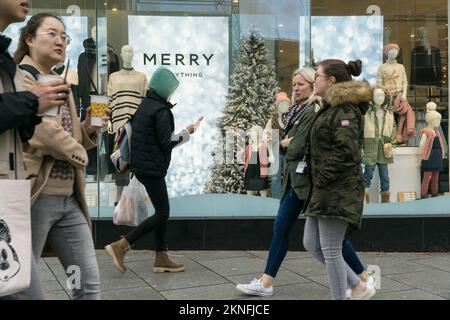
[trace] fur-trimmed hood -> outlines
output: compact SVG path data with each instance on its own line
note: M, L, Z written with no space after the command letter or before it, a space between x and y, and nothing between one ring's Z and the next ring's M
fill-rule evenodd
M330 104L334 107L347 104L362 105L368 106L368 103L372 101L373 97L373 90L367 81L360 81L352 80L354 81L349 81L338 83L332 86L329 90L327 95L327 99Z

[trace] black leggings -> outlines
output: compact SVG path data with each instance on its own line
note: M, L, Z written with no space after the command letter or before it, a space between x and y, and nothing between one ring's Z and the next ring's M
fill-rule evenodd
M168 248L165 240L167 228L167 224L170 213L170 207L165 178L157 178L141 176L136 175L136 177L145 187L155 209L155 214L145 220L126 236L126 238L131 245L137 242L138 240L154 230L155 232L155 241L156 251L164 251Z

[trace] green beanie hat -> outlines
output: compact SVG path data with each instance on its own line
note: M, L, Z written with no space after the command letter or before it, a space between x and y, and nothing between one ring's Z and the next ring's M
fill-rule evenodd
M168 101L173 94L177 88L179 84L179 82L175 75L168 69L164 67L159 67L154 73L149 83L149 90L153 91L160 97L167 101Z

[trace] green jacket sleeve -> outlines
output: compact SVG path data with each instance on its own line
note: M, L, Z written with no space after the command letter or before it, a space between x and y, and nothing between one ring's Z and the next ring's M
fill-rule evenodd
M299 121L300 123L298 128L290 144L286 154L287 160L302 160L306 152L306 145L309 131L314 120L316 115L315 108L314 104L307 109L301 117Z
M330 125L332 129L333 139L333 149L329 157L327 158L318 175L317 184L319 186L325 187L331 184L340 178L342 174L347 172L361 161L361 150L359 142L360 122L359 124L360 119L357 119L355 112L351 109L338 108L335 112L335 115L332 117Z

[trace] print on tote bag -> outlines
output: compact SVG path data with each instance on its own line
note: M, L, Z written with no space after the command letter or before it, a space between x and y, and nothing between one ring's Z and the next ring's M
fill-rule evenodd
M11 244L11 235L8 226L4 220L0 220L0 282L6 282L16 276L20 269L21 265L17 254L15 250Z

